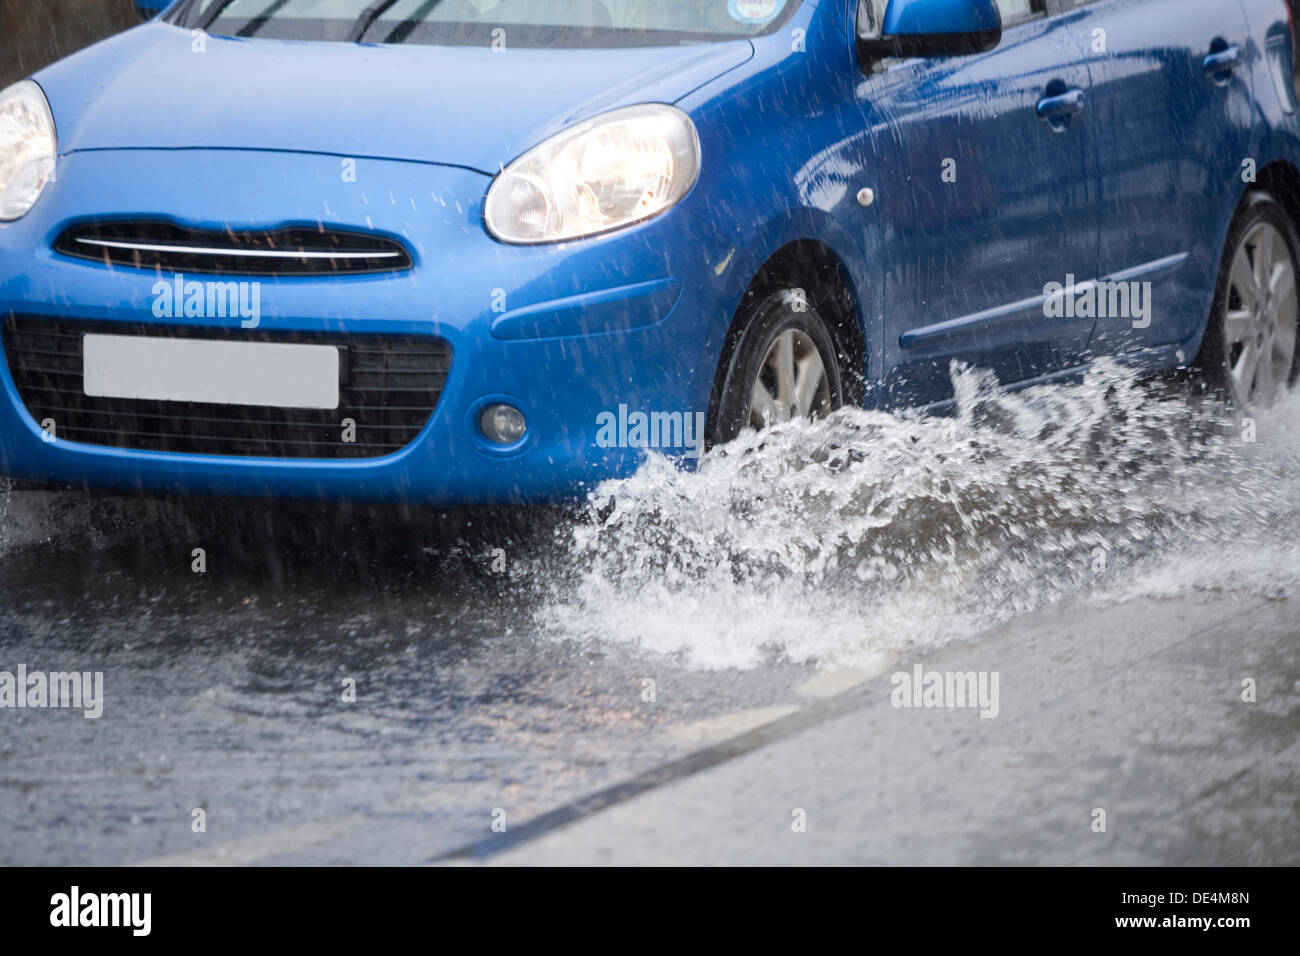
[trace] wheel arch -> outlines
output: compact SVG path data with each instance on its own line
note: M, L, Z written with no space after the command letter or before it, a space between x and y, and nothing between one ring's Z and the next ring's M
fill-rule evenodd
M1235 212L1239 212L1250 193L1264 191L1270 193L1282 206L1287 213L1296 229L1300 233L1300 169L1287 160L1277 160L1259 170L1256 180L1241 198Z
M803 238L787 242L770 255L757 270L740 296L725 336L714 376L708 414L710 434L716 420L726 372L755 305L772 292L803 288L807 303L826 320L839 359L846 404L862 405L867 392L869 347L865 336L861 302L848 266L834 250L819 240Z

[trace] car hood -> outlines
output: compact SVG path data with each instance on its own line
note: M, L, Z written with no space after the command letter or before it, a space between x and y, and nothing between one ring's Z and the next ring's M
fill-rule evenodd
M230 148L301 151L437 163L467 167L490 174L554 132L586 116L633 102L673 102L754 56L748 40L689 46L598 50L510 49L498 53L482 47L410 45L383 46L206 37L206 51L195 52L190 31L155 22L131 29L46 68L33 77L47 93L58 132L60 153L113 148Z

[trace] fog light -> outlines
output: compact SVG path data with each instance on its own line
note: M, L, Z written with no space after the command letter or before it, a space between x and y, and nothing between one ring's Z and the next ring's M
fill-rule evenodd
M526 430L526 423L523 413L511 405L498 403L485 406L479 417L479 426L484 435L492 442L503 445L511 445L523 438Z

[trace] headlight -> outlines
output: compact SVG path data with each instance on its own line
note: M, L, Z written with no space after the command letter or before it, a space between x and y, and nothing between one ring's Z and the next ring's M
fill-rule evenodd
M31 81L22 81L0 91L0 221L15 220L27 213L36 202L53 173L57 147L55 127L45 96L39 86Z
M487 196L485 218L488 229L496 238L509 243L544 243L593 235L647 219L671 207L691 189L699 172L699 142L693 122L682 111L668 105L648 104L616 110L588 120L549 139L511 163L497 177Z

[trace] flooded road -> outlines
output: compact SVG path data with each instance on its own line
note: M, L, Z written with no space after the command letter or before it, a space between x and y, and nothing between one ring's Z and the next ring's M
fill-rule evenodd
M0 863L431 863L483 859L517 862L935 862L1300 863L1300 400L1248 421L1196 396L1184 383L1140 383L1107 366L1081 382L999 397L977 373L960 375L955 418L845 411L822 423L746 436L686 474L659 459L575 509L445 513L251 501L155 500L14 489L0 498L0 670L103 672L103 716L88 720L75 710L0 708ZM999 675L1000 702L987 720L968 707L897 706L895 675L923 671Z

